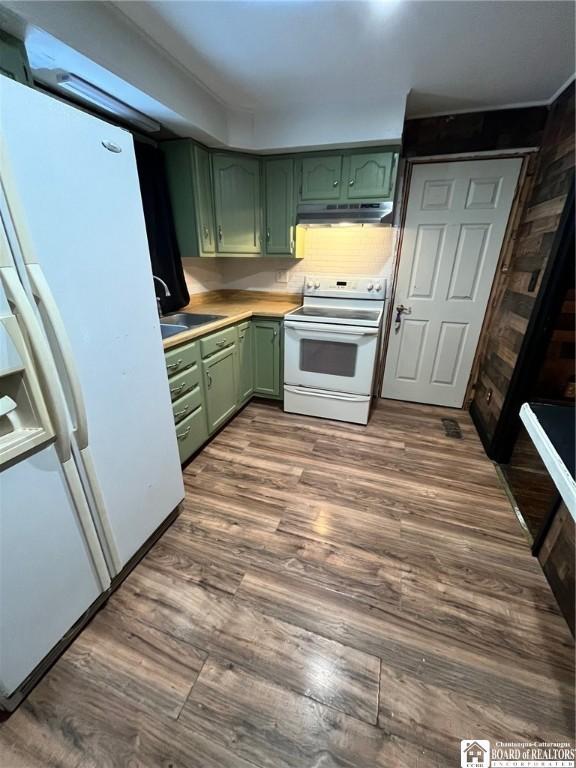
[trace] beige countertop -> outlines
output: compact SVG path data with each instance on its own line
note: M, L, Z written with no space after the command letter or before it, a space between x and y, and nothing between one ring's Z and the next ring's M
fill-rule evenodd
M181 332L163 340L164 349L169 349L255 316L259 317L282 318L289 312L301 306L302 302L298 296L291 294L276 294L268 292L230 291L204 293L192 297L190 304L179 311L185 312L223 315L224 317L196 328Z

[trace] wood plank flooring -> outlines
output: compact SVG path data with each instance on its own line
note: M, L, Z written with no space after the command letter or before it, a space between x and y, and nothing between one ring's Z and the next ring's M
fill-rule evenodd
M276 404L251 403L185 469L186 499L180 516L12 717L0 727L1 768L371 768L445 768L459 763L460 738L565 741L574 737L574 644L545 580L466 413L381 400L367 428L285 414ZM441 417L457 417L463 439L446 437Z

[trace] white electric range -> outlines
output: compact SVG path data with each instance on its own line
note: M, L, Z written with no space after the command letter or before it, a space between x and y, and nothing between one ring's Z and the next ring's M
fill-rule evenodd
M368 422L386 295L386 281L379 277L310 276L305 279L303 306L286 315L284 323L284 411L364 424Z

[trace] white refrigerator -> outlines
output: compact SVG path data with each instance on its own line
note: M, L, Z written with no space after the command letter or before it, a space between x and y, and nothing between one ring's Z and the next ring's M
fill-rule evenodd
M174 427L132 138L130 134L38 91L0 76L0 706L10 710L61 640L110 586L114 578L184 498L184 490Z

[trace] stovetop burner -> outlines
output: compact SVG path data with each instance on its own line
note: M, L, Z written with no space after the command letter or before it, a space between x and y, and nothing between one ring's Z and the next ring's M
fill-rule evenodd
M360 320L372 323L378 323L380 316L380 310L370 310L329 306L306 305L290 313L291 318L305 317L332 320Z

